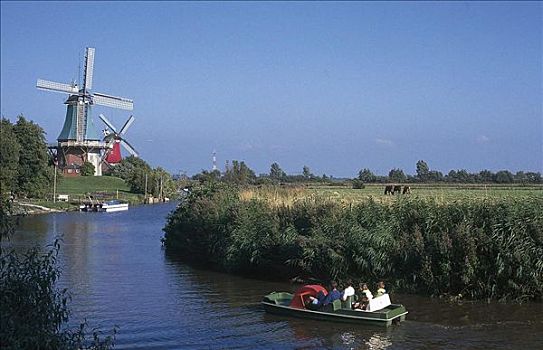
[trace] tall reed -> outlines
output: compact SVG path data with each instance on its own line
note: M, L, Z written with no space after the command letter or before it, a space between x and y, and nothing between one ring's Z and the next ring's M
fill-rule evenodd
M219 184L195 190L169 217L165 229L167 250L185 258L207 263L231 272L258 274L264 277L305 275L323 279L343 279L348 277L367 280L385 279L390 286L405 291L435 295L460 294L473 298L512 299L516 300L541 299L543 289L543 202L540 198L477 200L463 200L444 202L430 199L402 198L385 203L369 200L348 206L325 198L303 196L303 192L282 193L273 189L242 191Z

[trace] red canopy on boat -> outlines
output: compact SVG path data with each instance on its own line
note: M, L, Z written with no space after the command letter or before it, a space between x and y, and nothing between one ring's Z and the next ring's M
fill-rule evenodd
M322 292L326 296L328 293L324 287L320 285L306 285L299 288L295 293L289 306L295 308L305 309L305 303L304 303L309 296L317 297L318 292Z

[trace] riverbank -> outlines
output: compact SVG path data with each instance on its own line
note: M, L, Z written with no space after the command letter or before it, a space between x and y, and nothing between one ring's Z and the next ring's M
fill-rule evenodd
M46 206L36 204L21 202L15 201L17 202L12 202L11 214L16 216L25 215L29 215L42 214L68 211L71 209L64 209L54 208ZM75 205L72 210L76 210Z
M57 212L78 211L81 204L92 200L101 202L116 199L124 201L132 205L144 204L144 195L131 192L127 183L122 179L110 176L102 176L98 177L90 176L79 176L77 177L67 177L59 179L55 193L51 193L47 199L18 199L13 202L12 215L30 215ZM53 202L53 195L57 197Z
M328 199L310 198L286 203L245 195L235 189L216 184L196 190L170 215L165 228L166 248L172 254L188 260L195 260L234 273L289 278L295 276L307 276L322 280L352 278L369 282L383 279L397 291L430 295L460 295L472 299L541 300L543 293L543 264L540 259L543 254L543 200L537 197L478 199L462 199L445 202L414 197L406 197L380 202L371 199L348 205Z

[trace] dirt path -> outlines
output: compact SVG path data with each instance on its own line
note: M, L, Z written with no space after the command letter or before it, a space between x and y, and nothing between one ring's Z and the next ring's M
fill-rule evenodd
M34 204L18 202L14 202L15 205L21 207L21 209L23 209L25 214L33 214L44 213L59 212L63 212L63 210L49 208L42 206Z

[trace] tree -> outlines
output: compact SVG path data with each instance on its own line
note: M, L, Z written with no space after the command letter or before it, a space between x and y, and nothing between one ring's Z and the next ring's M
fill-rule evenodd
M197 180L201 183L203 183L220 180L221 174L219 170L207 171L209 170L202 170L202 172L197 174L192 177L193 180Z
M356 178L352 180L352 188L355 189L364 189L365 187L365 185L363 181L359 179Z
M302 171L303 176L305 179L309 179L315 176L311 173L311 172L308 166L304 165L303 168L303 173Z
M501 170L496 173L496 182L499 183L512 183L514 179L514 177L512 173L510 171L506 170Z
M82 177L83 176L93 176L95 173L95 168L93 164L89 162L84 162L81 167L80 169Z
M128 156L130 157L123 158L120 163L113 166L109 175L121 178L127 182L133 175L133 171L136 169L140 169L144 171L150 171L151 167L143 159L132 156Z
M431 170L428 175L428 180L434 182L438 182L443 181L443 174L439 171Z
M43 197L49 188L52 177L52 171L48 168L49 158L45 138L45 134L42 128L36 124L25 119L24 116L20 115L17 122L14 127L13 130L21 147L19 154L17 185L17 191L32 197Z
M405 182L407 178L406 177L402 169L391 169L389 173L389 180L393 182Z
M524 171L518 171L514 176L514 182L519 183L523 183L521 184L527 183L528 178L527 177Z
M252 170L242 161L233 160L231 166L227 168L223 177L224 181L241 185L250 184L256 180L256 176L253 170Z
M457 180L457 174L455 170L450 170L446 177L446 181L449 182L456 182Z
M456 175L458 182L463 183L475 182L471 180L474 178L464 169L461 169L456 172Z
M485 170L480 171L478 175L480 182L486 183L490 183L494 181L494 179L495 175L490 171L485 169Z
M270 178L271 178L275 180L280 180L285 178L286 177L286 173L282 170L278 163L275 162L271 165L270 170Z
M358 179L366 183L368 183L375 182L377 179L376 175L366 168L363 169L358 172Z
M18 142L17 137L13 129L13 126L8 119L2 118L0 121L0 162L1 166L0 173L0 195L5 192L10 191L15 191L17 188L17 180L19 159L20 145Z
M416 171L418 180L424 182L424 181L428 181L429 176L429 172L430 172L428 164L424 161L423 160L419 160L416 164Z
M132 172L132 176L126 181L130 186L132 192L137 193L146 193L151 195L154 197L164 196L168 197L174 195L176 190L176 185L171 175L167 171L160 167L153 169L145 167L136 167Z
M527 180L529 183L538 184L542 183L543 181L541 174L542 173L536 172L526 172L526 176Z

